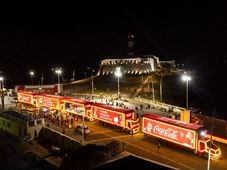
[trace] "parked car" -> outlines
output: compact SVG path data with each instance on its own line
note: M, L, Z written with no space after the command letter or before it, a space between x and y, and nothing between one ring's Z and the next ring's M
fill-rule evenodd
M83 133L85 130L85 133L86 135L90 133L90 130L86 124L84 124L84 130L83 129L83 124L80 124L76 126L75 131L80 134L84 134Z

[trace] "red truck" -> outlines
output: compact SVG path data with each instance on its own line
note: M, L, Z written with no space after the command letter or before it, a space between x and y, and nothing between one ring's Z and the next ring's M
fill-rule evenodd
M61 100L65 98L62 96L52 95L48 94L40 93L37 98L37 105L35 106L40 107L51 109L54 110L59 110L63 109L61 107Z
M62 100L63 104L63 109L61 109L65 112L69 112L67 113L78 116L83 116L91 121L92 120L90 114L91 116L90 111L90 109L92 102L80 99L70 98L66 98Z
M140 128L139 121L139 119L135 119L134 114L134 110L124 109L120 108L116 108L108 105L97 103L95 103L91 105L91 114L92 118L106 123L111 124L116 126L121 127L126 131L127 131L133 134L139 132Z
M204 126L183 122L184 121L174 120L166 117L162 117L158 115L152 114L145 114L142 118L142 132L145 134L176 144L194 151L194 153L204 157L204 158L208 158L209 152L209 147L210 149L210 158L214 160L220 158L221 156L221 152L220 148L213 143L210 139L206 137L206 133L207 131Z
M32 111L36 110L36 102L38 95L38 93L25 91L21 91L17 93L18 99L18 103L19 103L18 107L21 109L28 110L28 111Z

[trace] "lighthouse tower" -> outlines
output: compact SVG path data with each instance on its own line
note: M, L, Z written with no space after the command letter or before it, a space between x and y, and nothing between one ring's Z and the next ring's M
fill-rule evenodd
M134 55L134 35L131 33L129 33L128 36L128 56L130 56Z

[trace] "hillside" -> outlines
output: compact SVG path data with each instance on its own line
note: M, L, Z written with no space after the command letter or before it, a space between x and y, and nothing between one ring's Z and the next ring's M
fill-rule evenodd
M152 85L151 76L154 80L154 86L155 100L159 100L159 76L155 75L129 75L127 74L120 78L120 90L121 96L126 97L138 97L138 96L149 99L153 99L152 92ZM177 104L184 107L184 102L185 90L184 92L185 84L179 81L179 75L175 74L176 75L168 76L164 77L163 82L163 101L172 104ZM117 78L113 75L103 75L99 76L95 76L93 79L94 86L94 90L95 94L100 94L117 95L117 91L118 85ZM90 94L92 90L92 78L86 78L88 79L79 80L72 83L64 86L64 91L68 93L86 93ZM138 94L134 95L137 91L138 89Z

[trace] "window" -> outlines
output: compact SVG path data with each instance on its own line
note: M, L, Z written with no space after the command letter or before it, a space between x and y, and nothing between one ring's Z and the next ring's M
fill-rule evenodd
M202 142L200 142L200 150L204 150L205 148L205 144Z
M29 127L34 126L34 121L29 121Z
M42 119L38 119L36 123L38 124L42 124Z
M131 128L131 122L128 122L128 126L130 130Z

